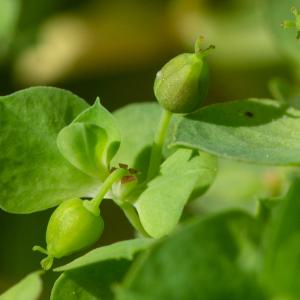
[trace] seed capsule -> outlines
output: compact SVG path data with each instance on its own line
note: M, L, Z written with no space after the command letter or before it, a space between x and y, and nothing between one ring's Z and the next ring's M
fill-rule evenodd
M189 113L194 111L202 105L203 101L206 96L208 88L208 66L204 59L204 57L208 49L213 48L212 46L203 51L199 50L199 40L197 40L195 47L195 53L187 53L181 54L172 59L166 64L163 67L157 74L154 84L154 92L157 99L161 106L167 110L174 113Z
M48 255L41 263L44 269L50 269L54 258L59 258L66 256L90 246L98 240L103 232L104 224L99 212L94 211L89 209L88 204L89 201L83 201L78 198L65 201L58 206L51 216L48 225L46 234L47 250L46 250L36 245L32 250L37 250Z

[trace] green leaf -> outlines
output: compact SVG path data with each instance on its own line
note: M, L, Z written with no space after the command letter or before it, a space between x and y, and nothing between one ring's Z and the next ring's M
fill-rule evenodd
M254 220L246 214L237 211L214 216L209 218L197 220L163 240L139 260L135 262L125 278L124 283L117 291L117 300L146 300L151 299L162 300L169 299L178 300L183 299L187 300L202 299L209 300L222 299L239 300L267 299L258 283L256 275L256 250L257 228Z
M110 261L105 261L99 264L90 265L82 268L69 271L62 274L55 283L50 298L52 300L60 300L64 299L73 300L113 300L114 298L112 288L113 290L114 285L118 284L121 280L130 266L131 262L126 260L122 260L116 261L112 260Z
M300 296L300 263L300 220L299 222L300 207L299 197L300 193L300 177L295 177L288 193L273 210L272 220L268 226L264 239L265 241L265 277L269 287L276 295L283 297L291 297L291 299L298 299Z
M1 0L0 3L0 63L3 55L4 56L5 56L10 48L14 35L16 30L20 12L21 5L20 0Z
M293 87L289 82L282 78L279 78L275 77L270 80L268 84L269 90L272 95L274 98L275 99L282 102L288 101L292 96L294 92Z
M152 244L153 244L153 240L149 239L135 239L131 240L128 240L115 243L107 246L103 246L93 250L86 254L63 266L57 268L53 271L58 271L58 272L71 270L84 267L91 265L100 263L107 260L118 260L122 259L131 260L136 253L146 249Z
M300 222L299 218L300 212L300 203L299 199L300 191L300 177L295 177L291 186L286 196L282 200L280 204L276 209L276 212L273 217L273 221L270 225L270 229L269 236L271 244L271 248L274 255L275 254L279 246L284 243L286 239L295 234L300 233Z
M282 78L275 78L277 77L273 78L269 81L269 88L270 92L274 98L282 103L287 103L288 105L297 109L300 109L300 91L298 87L294 85L293 85L288 81Z
M0 207L7 211L17 213L29 213L52 207L67 199L75 197L86 196L95 191L99 182L83 174L66 161L60 153L56 144L57 135L62 128L71 123L76 116L89 106L82 99L67 91L48 87L34 87L0 98L0 145L1 149L0 156Z
M291 186L287 194L276 208L267 232L266 240L268 241L267 266L272 266L272 261L276 255L278 248L290 237L296 234L300 233L300 220L299 222L300 206L299 198L300 192L300 178L295 177Z
M59 150L70 163L83 172L90 176L97 177L104 181L108 173L108 169L107 162L105 158L105 147L107 144L108 137L104 129L93 124L87 123L72 123L72 124L62 129L58 136L57 142Z
M131 104L115 111L114 115L119 125L121 131L122 141L119 151L114 159L116 163L121 162L127 164L131 167L136 167L136 160L138 155L148 147L152 145L156 128L160 117L161 109L157 103L141 103L137 104Z
M284 55L291 59L296 63L300 64L300 46L296 38L297 34L296 28L292 29L285 29L280 26L284 21L289 20L295 20L295 18L291 12L292 7L300 8L300 0L287 0L283 1L279 0L266 0L264 6L266 10L265 13L265 18L266 23L269 27L276 45L281 51Z
M147 233L151 236L157 238L167 234L174 229L180 218L184 207L188 200L201 174L201 164L202 156L192 156L193 151L189 149L179 149L164 162L161 166L160 173L158 176L148 183L147 188L141 194L136 204L136 207L142 224Z
M35 300L39 299L39 297L42 291L42 282L40 276L40 272L35 272L28 275L23 279L4 293L4 294L0 295L0 300Z
M275 255L272 269L272 273L269 274L269 286L271 291L280 299L300 299L300 233L296 233L298 234L293 235L286 239L285 243L279 246Z
M300 111L295 109L280 105L278 102L265 99L260 100L256 99L250 99L248 100L236 101L213 105L204 108L183 118L177 128L173 145L189 147L195 149L201 149L219 156L256 163L279 165L292 165L300 163L300 123L298 122L300 115Z
M204 212L209 213L222 211L234 208L244 209L252 213L255 213L257 206L257 200L261 198L268 198L281 196L285 194L288 186L288 172L293 168L287 167L278 167L250 164L242 162L230 160L220 159L219 162L218 173L216 179L208 191L199 201L193 202L193 208L203 213Z
M116 164L120 162L127 164L131 167L133 167L141 172L141 180L144 180L146 175L149 161L151 148L162 111L161 107L156 102L152 103L134 103L121 108L114 112L114 115L120 127L122 139L122 143L118 152L113 161ZM172 119L165 143L164 156L168 156L171 152L167 148L170 142L172 133L174 130L174 126L180 117L175 115Z
M78 169L92 177L100 178L103 182L109 173L109 165L111 160L118 150L120 143L120 135L117 124L114 118L100 103L99 99L97 99L94 105L83 112L68 126L62 129L57 138L57 144L59 149L65 158Z
M195 200L204 194L209 188L213 183L217 175L218 171L218 161L217 157L208 153L201 151L199 151L198 167L200 172L199 177L197 181L193 191L190 197L190 200Z
M110 245L101 247L91 251L85 255L64 266L55 269L55 271L68 271L61 275L55 284L51 297L52 300L69 299L82 299L89 300L104 299L106 300L113 299L112 286L118 282L120 282L128 269L134 256L139 252L148 249L155 241L148 239L135 239L133 240L123 241Z

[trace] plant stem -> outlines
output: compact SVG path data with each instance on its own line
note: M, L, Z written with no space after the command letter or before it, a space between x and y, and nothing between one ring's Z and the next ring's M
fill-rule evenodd
M137 214L132 204L127 202L123 202L120 206L122 209L127 218L130 222L133 227L140 233L145 237L150 237L147 233L143 227Z
M101 184L100 190L97 195L93 200L89 201L88 202L87 206L94 211L99 210L99 207L104 197L111 188L113 184L121 180L123 176L125 176L128 172L128 170L123 168L121 168L113 171L106 179L102 185Z
M147 177L147 181L149 181L156 176L159 170L160 165L162 156L162 150L164 142L167 132L172 115L172 113L166 110L163 110L159 125L157 129L152 148L151 153L148 171Z

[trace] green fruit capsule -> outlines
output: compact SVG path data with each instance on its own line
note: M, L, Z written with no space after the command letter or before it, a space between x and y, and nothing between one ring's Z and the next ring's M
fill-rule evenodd
M195 53L186 53L179 55L172 59L166 64L163 67L157 74L154 84L154 92L158 101L163 108L173 113L191 113L201 106L208 90L208 66L204 59L208 49L215 48L212 46L202 51L198 48L203 39L201 37L200 39L196 41L195 48Z
M90 210L88 205L89 201L83 201L78 198L65 201L58 206L51 216L48 225L46 234L47 250L46 250L36 245L33 249L39 251L48 255L48 257L42 260L41 263L42 267L47 270L51 268L52 264L54 258L59 258L66 256L83 249L95 243L100 237L103 231L104 223L99 211Z

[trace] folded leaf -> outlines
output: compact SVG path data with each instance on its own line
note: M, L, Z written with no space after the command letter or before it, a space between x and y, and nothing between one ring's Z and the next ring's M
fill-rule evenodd
M87 123L72 123L72 124L62 129L58 136L57 141L58 146L62 154L76 167L88 175L95 177L99 177L103 182L108 174L108 169L107 165L105 149L108 143L108 137L106 131L102 128L93 124Z
M97 99L93 106L81 113L69 126L62 129L57 138L57 144L59 149L65 158L78 169L92 177L100 178L103 182L108 175L110 167L110 162L115 155L119 148L120 142L120 135L117 124L114 118L100 103L99 99Z
M219 156L240 160L257 163L279 165L289 165L300 164L300 111L293 108L288 108L275 101L264 99L250 99L212 105L204 108L192 114L185 116L178 125L173 145L189 147L195 149L201 149Z

